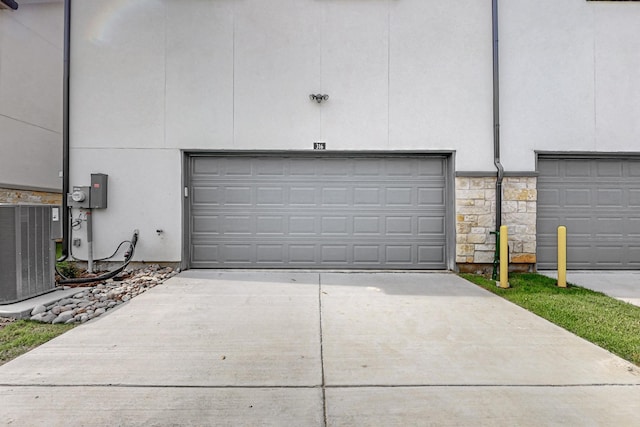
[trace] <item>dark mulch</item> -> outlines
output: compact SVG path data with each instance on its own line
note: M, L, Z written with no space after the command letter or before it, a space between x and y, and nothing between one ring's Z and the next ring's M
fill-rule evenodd
M1 317L0 318L0 329L2 329L6 326L16 321L17 320L13 318Z

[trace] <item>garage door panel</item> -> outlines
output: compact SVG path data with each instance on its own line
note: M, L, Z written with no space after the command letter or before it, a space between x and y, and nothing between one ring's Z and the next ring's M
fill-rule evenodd
M319 175L329 177L344 177L349 176L349 172L353 170L347 159L321 159L319 163Z
M628 192L628 205L629 207L640 208L640 188L638 189L630 189Z
M591 193L592 193L590 189L566 189L563 194L565 203L565 207L582 208L586 208L590 207L592 202Z
M537 224L537 229L538 241L545 236L551 235L555 235L557 231L558 224L562 224L559 217L547 217L542 219L538 217Z
M557 188L552 188L544 189L539 187L537 191L538 195L538 203L547 206L556 206L560 204L560 192Z
M379 245L354 245L354 263L359 264L379 264L381 261L381 251Z
M294 177L311 177L317 175L316 164L306 161L306 159L297 159L293 158L289 159L287 167L288 169L288 175Z
M257 263L266 263L271 264L276 263L284 264L285 255L285 249L284 245L280 244L260 244L256 246L256 257Z
M544 161L538 161L537 168L540 175L545 177L549 179L560 176L560 162Z
M357 216L353 218L354 223L353 230L354 235L358 236L369 235L381 235L383 232L381 226L381 218L377 216Z
M338 245L334 244L327 244L321 246L321 264L328 264L333 265L348 264L348 259L347 255L348 253L348 246L345 244Z
M208 215L204 216L194 216L192 228L199 230L199 234L209 234L213 233L217 234L220 233L219 225L220 221L219 221L217 216L213 215Z
M418 205L423 206L444 205L445 201L445 193L444 189L440 188L425 188L423 187L418 189Z
M431 234L436 235L440 235L444 233L445 227L445 223L444 218L432 217L418 217L418 227L417 234L422 236L423 235L429 235Z
M629 235L630 238L634 240L640 238L640 216L635 216L637 217L632 217L627 219L628 224L629 224L627 228L630 230ZM640 212L637 214L640 215Z
M192 164L192 175L195 177L202 175L211 176L220 176L220 170L221 158L208 157L210 158L203 158L202 161Z
M317 204L316 199L316 192L315 187L296 187L294 186L290 188L289 197L289 204L293 206L312 206Z
M622 189L605 188L597 190L597 207L605 207L609 206L614 207L620 207L626 205L624 202L624 193L625 193Z
M609 266L622 266L625 260L624 258L620 258L620 254L624 253L625 246L621 244L600 244L597 246L594 245L593 250L595 251L598 261Z
M389 235L402 235L411 236L413 233L412 224L413 216L392 216L386 218L385 224L386 234Z
M307 265L316 262L316 246L309 244L291 244L289 247L289 263L294 264L303 264Z
M277 215L275 216L258 216L256 220L256 233L262 235L281 235L285 234L286 230L285 225L285 220L284 216Z
M193 245L192 252L192 256L193 262L208 262L208 260L216 260L215 262L217 263L219 259L219 245L211 243L207 244Z
M219 204L221 199L220 188L218 187L194 187L192 191L192 197L194 201L200 205L205 204Z
M408 265L412 263L412 247L409 245L391 245L386 247L386 261L390 263L399 264L404 264Z
M445 262L445 251L443 247L439 245L430 246L426 245L420 245L418 248L418 262L427 262L437 260L443 263Z
M623 164L617 161L613 160L614 161L601 161L596 163L597 171L597 175L600 177L623 177Z
M588 160L575 160L565 163L564 168L558 169L561 177L563 171L565 177L581 177L579 178L589 177L592 175L591 170L591 162Z
M251 217L246 215L239 216L237 215L227 215L223 216L224 220L223 228L223 233L228 235L239 234L250 234L252 230L252 224Z
M255 165L255 174L260 177L283 177L285 174L284 165L279 161L275 159L264 159L263 161Z
M340 216L338 217L323 217L321 220L321 228L320 233L324 235L347 235L349 231L348 228L348 218L345 216Z
M255 204L259 206L267 205L268 206L283 206L285 203L285 195L286 189L279 187L258 187L256 191L256 199Z
M538 269L556 268L557 249L556 230L559 225L567 226L567 266L572 269L636 269L639 263L637 251L640 223L640 158L582 159L558 158L541 158L538 163L540 174L538 178Z
M403 177L407 177L415 175L415 168L413 162L408 163L405 161L398 159L388 159L385 164L386 166L386 173L388 176Z
M249 262L254 258L252 255L253 249L251 244L230 244L228 243L223 245L224 253L223 259L225 262L232 263L241 263L245 264Z
M353 174L357 177L364 177L377 178L381 176L382 170L383 165L379 161L375 160L362 160L354 164Z
M411 206L413 203L413 196L411 187L392 187L386 189L385 195L386 199L386 204L392 206Z
M314 216L293 216L289 218L289 234L306 235L314 235L317 233L316 228L316 220Z
M354 193L354 205L359 206L381 206L381 193L380 188L376 187L357 187L353 189Z
M607 238L620 238L624 236L623 230L625 229L623 222L624 222L624 218L615 217L611 217L601 216L594 219L596 227L593 233L595 238L600 241L602 241Z
M591 217L565 217L561 224L556 225L552 233L557 233L557 225L564 225L571 230L571 236L582 236L591 237L593 229L592 226L592 221Z
M640 245L636 244L634 245L629 245L627 252L629 256L629 260L628 264L633 268L636 269L640 269Z
M223 164L219 165L222 176L237 177L242 177L240 176L248 177L252 175L252 165L242 161L241 159L236 158L234 160L233 158L226 160Z
M322 204L328 206L334 205L349 206L353 204L349 202L349 189L342 187L326 187L322 189Z
M446 250L445 221L446 209L445 160L444 156L352 157L348 158L320 157L260 157L254 156L222 157L213 162L208 156L192 156L191 161L190 237L191 267L201 268L225 266L242 268L261 267L419 268L426 269L446 269Z
M224 189L224 203L227 205L237 205L250 206L252 203L252 191L251 187L235 187L229 186Z
M436 161L427 161L423 162L418 162L418 176L423 177L432 177L437 179L441 179L445 174L445 163Z
M584 268L589 265L591 260L592 256L593 249L591 245L587 244L580 244L572 243L567 249L567 257L573 263Z

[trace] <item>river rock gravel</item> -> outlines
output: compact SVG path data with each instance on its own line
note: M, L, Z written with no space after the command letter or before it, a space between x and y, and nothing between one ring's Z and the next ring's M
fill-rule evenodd
M161 267L157 265L152 265L142 269L126 271L112 279L96 284L82 284L83 288L69 298L65 298L46 306L41 305L34 308L31 313L31 320L54 324L63 323L83 323L102 315L150 289L162 283L179 272L169 267Z

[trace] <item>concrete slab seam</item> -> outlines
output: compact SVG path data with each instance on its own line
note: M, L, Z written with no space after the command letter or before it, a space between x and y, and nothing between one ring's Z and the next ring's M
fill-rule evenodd
M316 385L312 386L280 385L250 385L240 386L208 385L152 384L22 384L0 383L0 387L13 388L103 388L114 388L131 389L135 388L146 389L208 389L212 390L235 389L239 390L246 389L297 389L301 390L306 389L319 389L322 387Z
M640 384L603 383L599 384L592 384L464 384L431 384L427 385L413 384L391 384L387 385L373 384L369 385L303 386L277 385L233 386L182 385L160 385L138 384L0 384L0 388L23 389L37 388L42 389L142 389L210 390L307 390L320 389L324 394L326 390L385 389L435 389L439 388L460 389L484 388L491 389L542 389L546 388L553 389L600 388L640 388ZM323 400L323 407L327 406Z
M326 385L325 389L351 389L374 388L390 389L395 388L561 388L604 387L629 387L631 388L640 387L640 383L589 383L581 384L577 383L573 384L487 384L480 383L476 384L371 384L367 385L363 384L357 385Z
M323 411L323 425L326 426L328 425L328 418L326 400L326 392L325 369L324 364L323 341L322 313L322 277L320 273L318 273L318 290L319 324L319 338L320 352L321 374L322 407Z

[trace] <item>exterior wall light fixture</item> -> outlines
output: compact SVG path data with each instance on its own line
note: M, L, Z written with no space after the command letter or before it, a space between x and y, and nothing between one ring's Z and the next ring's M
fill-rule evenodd
M314 100L318 103L320 103L329 99L329 95L325 94L312 94L310 95L309 96L310 100Z

